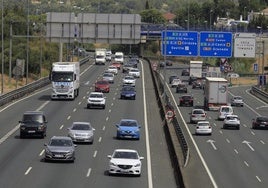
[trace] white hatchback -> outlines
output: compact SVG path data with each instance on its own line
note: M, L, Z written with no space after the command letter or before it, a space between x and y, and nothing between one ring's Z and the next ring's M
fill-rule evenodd
M206 119L206 112L202 109L193 109L191 113L190 114L190 123L195 123L199 121L205 121Z
M223 129L225 129L229 127L233 127L239 130L240 128L240 120L237 115L226 115L225 119L224 120Z
M212 133L212 128L209 121L199 121L196 126L195 134L197 135L201 135L206 134L211 135Z
M112 74L117 75L118 73L118 68L115 66L109 66L107 72L114 73Z

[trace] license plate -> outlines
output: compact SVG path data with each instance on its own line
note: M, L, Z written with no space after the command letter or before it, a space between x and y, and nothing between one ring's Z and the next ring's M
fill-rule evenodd
M64 155L55 155L55 157L60 158L64 157L62 156Z
M265 127L267 125L261 124L260 123L260 127Z
M30 131L27 132L29 133L35 133L35 131L34 130L30 130Z

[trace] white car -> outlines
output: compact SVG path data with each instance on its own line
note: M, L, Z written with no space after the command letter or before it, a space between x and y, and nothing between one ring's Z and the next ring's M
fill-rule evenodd
M205 121L206 119L206 112L202 109L193 109L190 115L190 123L195 123L199 121Z
M113 74L117 75L118 73L118 68L115 66L109 66L107 72L113 73Z
M173 79L171 83L171 87L177 87L177 85L181 84L181 80L177 78L176 78L174 79Z
M126 149L115 149L112 155L108 155L109 160L110 158L109 167L109 173L110 175L115 174L126 174L140 176L141 174L141 169L142 165L141 160L145 158L144 157L140 157L137 151L136 150Z
M234 106L239 106L243 107L244 106L244 102L242 97L240 96L233 96L231 100L231 105Z
M219 120L224 120L226 116L226 115L230 115L233 114L233 108L230 106L221 106L219 109L218 121Z
M89 96L87 100L87 108L97 107L101 107L101 108L105 109L106 98L103 93L99 92L91 92L89 95Z
M209 121L199 121L196 126L195 134L197 135L201 135L206 134L211 135L212 133L212 128Z
M123 79L123 86L126 86L127 85L135 87L136 81L136 79L132 76L127 75L127 77L126 75Z
M224 118L223 129L225 129L229 127L233 127L239 130L240 128L240 120L237 115L226 115L225 120Z
M135 78L139 78L140 76L140 70L137 68L131 68L128 73L130 76L134 76Z
M101 79L108 81L110 83L114 83L114 74L112 73L106 72L103 74L103 78Z

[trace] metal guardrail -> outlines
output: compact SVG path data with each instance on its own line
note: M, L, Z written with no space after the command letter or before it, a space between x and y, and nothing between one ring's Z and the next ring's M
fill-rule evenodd
M49 84L50 82L49 77L45 77L26 85L20 88L7 93L0 96L0 106L2 106L13 101L14 100L18 99L41 88ZM80 65L82 65L89 61L89 57L87 57L80 60Z
M252 85L251 90L250 92L254 95L267 103L268 103L268 93L263 91L264 90L262 90L257 86L253 86Z

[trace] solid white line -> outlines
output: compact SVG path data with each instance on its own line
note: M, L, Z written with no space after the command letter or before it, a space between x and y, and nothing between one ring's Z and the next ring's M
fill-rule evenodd
M87 177L89 177L91 173L91 168L89 168L87 173L86 176Z
M33 167L29 167L25 173L25 175L28 175L32 168Z
M146 147L147 161L147 165L148 175L147 173L148 179L148 188L153 188L152 173L151 159L150 148L149 132L148 127L147 110L146 99L145 88L144 71L143 64L141 61L142 73L142 84L143 92L144 110L144 121L145 133Z
M44 149L40 152L39 156L42 156L44 154L45 150Z
M166 89L167 87L171 95L173 101L176 106L177 111L178 111L181 118L187 131L190 138L191 139L194 146L198 154L205 169L212 183L214 188L218 188L218 187L214 178L210 170L207 165L207 164L198 147L193 137L191 132L190 131L184 118L183 117L175 99L167 83L165 83L166 85ZM219 132L222 134L222 131Z

